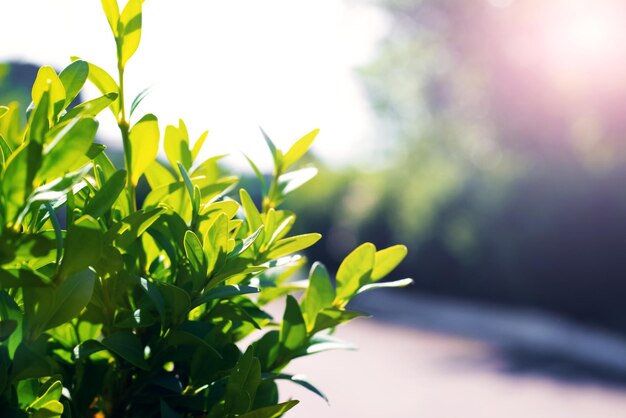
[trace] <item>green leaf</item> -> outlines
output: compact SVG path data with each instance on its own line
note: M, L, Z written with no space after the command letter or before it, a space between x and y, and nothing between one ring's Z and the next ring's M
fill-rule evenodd
M111 352L117 355L131 364L143 370L149 370L149 366L144 357L144 348L139 338L129 330L125 330L116 332L103 339L101 344Z
M282 348L289 352L297 350L305 344L307 337L307 333L305 323L299 306L296 300L292 295L287 296L287 301L282 323L281 324L279 340Z
M367 284L361 287L357 292L357 295L367 291L380 288L389 288L404 287L409 285L413 283L413 279L408 278L404 279L390 282L384 282Z
M158 287L165 304L166 317L168 321L175 324L184 321L187 317L188 314L191 309L191 300L189 294L184 290L176 286L164 283L159 283Z
M321 235L317 233L311 233L307 234L299 235L282 239L276 242L264 257L269 260L279 258L307 248L311 246L321 239Z
M176 168L179 161L187 171L191 169L192 163L192 156L189 147L189 140L184 122L180 119L178 128L169 124L166 128L164 136L164 149L167 157L172 167Z
M56 243L57 243L57 247L56 264L60 264L62 254L63 246L63 235L61 227L56 213L54 209L51 204L47 202L45 205L49 218L54 230Z
M319 312L317 316L314 328L311 332L313 334L326 329L331 329L345 322L347 322L358 317L368 317L369 315L361 312L332 308L328 308Z
M17 348L14 356L10 379L13 382L34 377L39 377L50 376L52 373L52 369L49 361L45 356L36 351L36 347L30 347L31 344L27 344L26 342L22 342Z
M85 166L80 170L68 173L63 176L36 188L28 199L25 211L33 209L38 209L41 205L49 202L53 202L53 205L59 205L64 202L69 192L71 192L72 188L84 180L85 176L91 167ZM22 212L23 216L26 213Z
M119 21L121 25L122 31L118 36L121 42L121 54L119 58L121 67L124 68L129 59L132 57L138 48L141 39L142 23L142 0L129 0L123 10Z
M63 257L59 272L60 277L66 277L83 270L88 267L94 265L101 257L103 245L103 239L99 224L95 219L88 215L85 215L78 219L74 224L69 226L65 241L65 245Z
M209 353L215 359L222 359L222 357L218 351L203 339L197 335L196 335L191 332L179 330L173 330L168 336L167 341L168 345L178 346L179 345L191 345L195 347L200 347L204 349L205 353Z
M207 261L207 275L211 275L222 266L226 258L228 248L229 232L228 226L229 222L228 216L224 213L221 213L216 219L209 229L205 238L203 248Z
M195 200L194 190L194 186L191 180L187 171L182 164L183 163L177 162L177 166L179 170L180 174L183 179L190 201L191 201L193 206L196 207Z
M158 123L158 119L152 114L146 115L133 126L129 133L131 146L132 164L132 182L136 185L139 179L144 172L156 159L158 151L160 135Z
M28 408L36 410L43 409L46 404L51 401L57 401L61 398L63 386L61 381L57 380L47 387L47 390L28 406Z
M5 290L0 290L0 317L2 321L13 322L17 325L8 337L4 338L2 345L7 347L9 356L12 357L17 347L22 341L22 326L24 315L11 296ZM12 325L4 325L9 327Z
M20 210L26 203L26 199L33 189L33 182L37 171L41 163L41 157L42 151L41 144L34 142L25 142L13 153L6 163L0 184L0 189L4 198L5 223L12 223ZM4 209L0 205L0 210Z
M204 131L201 135L196 141L191 152L192 160L194 160L195 161L198 155L201 150L204 143L209 133L209 131Z
M238 243L227 256L232 258L237 257L243 253L256 241L260 234L263 230L264 226L262 224L255 232Z
M87 359L91 355L107 349L103 346L101 342L92 339L88 339L80 343L80 344L73 348L72 353L73 359L79 361L83 361Z
M193 307L199 306L211 300L217 299L221 299L232 298L236 296L242 296L240 295L259 293L260 289L256 287L245 285L241 285L233 284L231 285L225 285L219 286L208 291L204 293L201 297L194 301Z
M225 403L226 411L237 414L248 412L253 403L255 395L261 380L261 367L258 358L254 357L254 346L249 346L245 353L241 356L230 375L226 386Z
M111 29L115 37L119 36L118 35L118 24L120 17L119 6L118 8L117 0L101 0L103 10L108 21Z
M48 66L42 66L39 70L31 92L33 102L35 106L39 105L45 91L49 91L49 99L51 105L48 110L48 118L51 119L58 114L63 109L66 99L66 94L64 86L61 80L52 67Z
M144 278L138 278L140 286L144 291L153 304L160 316L163 322L166 318L166 308L165 301L161 293L156 285L150 282Z
M95 117L103 110L116 101L118 97L118 93L108 93L108 94L80 104L74 107L65 114L61 119L61 121L67 121L80 116L91 117Z
M41 143L43 143L45 137L49 130L52 117L52 107L50 104L50 94L49 90L45 90L42 95L39 103L31 113L26 132L26 140Z
M268 373L262 376L264 380L286 380L301 386L321 397L323 399L328 403L329 401L325 394L320 390L308 381L305 376L301 375L293 375L281 373L277 374Z
M143 100L148 96L151 91L151 90L150 86L140 92L135 98L132 103L131 106L129 115L132 116L134 112Z
M76 165L77 161L81 161L88 162L86 155L93 143L98 127L98 123L95 119L89 118L84 118L75 120L71 122L56 134L56 135L44 150L44 158L42 166L37 175L37 179L41 181L46 180L51 180L78 168Z
M111 93L115 93L119 99L120 90L119 87L112 77L103 69L92 63L89 63L89 73L88 78L101 93L106 96ZM115 99L109 106L116 120L119 116L119 100ZM79 58L73 57L74 60Z
M282 153L277 148L273 142L262 128L260 128L261 132L272 155L275 167L275 174L282 172Z
M176 177L165 167L158 161L155 161L149 165L145 171L146 178L152 190L162 186L168 185L177 181Z
M313 329L318 312L331 306L335 298L335 290L332 284L328 273L323 264L316 262L313 265L309 274L309 284L306 291L303 303L303 314L307 324L307 329L309 332Z
M61 418L64 411L63 404L56 400L46 402L42 407L31 414L29 418Z
M253 160L244 153L244 156L252 168L260 183L263 196L267 195L268 191L264 177L257 165L253 162Z
M152 208L154 209L144 210L144 209L137 211L125 218L108 231L106 235L107 242L115 242L116 246L123 248L127 248L145 232L166 210L165 208Z
M358 247L345 258L338 269L337 276L337 291L336 302L344 305L348 300L354 296L359 288L370 281L371 274L374 267L376 250L375 246L370 243L365 243Z
M371 275L371 281L378 281L387 275L398 266L407 254L407 248L403 245L396 245L376 252L375 259L374 268Z
M207 270L207 262L204 255L202 243L196 234L192 231L186 231L184 239L184 247L187 258L189 261L194 272L204 278Z
M306 356L322 352L333 350L356 350L357 348L353 345L344 341L334 338L328 335L321 335L319 334L314 336L309 340L309 344L302 350L296 353L296 357Z
M249 229L251 231L256 231L263 225L263 221L260 214L250 196L245 189L240 189L240 198L242 206L244 210Z
M4 319L0 321L0 342L6 341L13 333L16 329L18 325L18 321L11 319Z
M308 150L314 141L319 132L319 129L315 129L304 136L297 141L292 146L285 154L283 160L283 169L285 170L298 161Z
M239 416L239 418L277 418L282 416L300 402L296 400L292 400L286 402L254 410Z
M69 321L78 316L90 301L95 282L95 274L90 270L85 270L70 277L61 284L54 294L54 302L52 312L46 324L45 329L53 328Z
M65 107L69 106L71 103L77 96L87 80L89 72L89 66L87 62L81 60L77 60L72 63L63 70L59 75L59 77L64 87L66 96L64 106Z
M126 181L126 172L123 170L119 170L112 176L105 183L88 202L83 211L84 215L89 215L94 218L98 218L104 215L108 211L110 210L125 187Z

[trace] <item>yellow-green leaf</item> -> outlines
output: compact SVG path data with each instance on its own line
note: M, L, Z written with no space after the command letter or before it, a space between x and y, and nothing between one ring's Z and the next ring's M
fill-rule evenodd
M387 275L399 265L402 260L407 256L407 248L403 245L396 245L376 252L374 268L371 277L371 281L378 281Z
M103 69L94 64L89 63L89 71L88 78L95 87L105 96L111 93L115 93L119 97L119 87L113 78ZM116 119L119 117L119 100L115 99L109 106ZM73 60L78 60L78 57L72 57Z
M63 404L56 400L53 400L46 403L39 409L30 414L29 418L59 418L62 416L64 409Z
M173 183L177 181L176 177L165 167L158 161L155 160L147 167L144 173L148 182L148 183L153 190L159 187L167 185Z
M304 136L297 141L292 146L283 157L283 169L285 170L299 160L308 150L312 144L319 132L319 129L315 129Z
M134 125L129 133L131 146L132 166L132 182L136 185L139 179L144 172L151 164L155 162L157 156L160 136L158 121L155 115L149 114L145 116Z
M209 133L208 131L205 131L198 139L195 143L191 153L193 161L194 160L196 159L207 137Z
M64 174L76 168L75 163L83 159L93 143L98 127L98 122L94 119L87 118L83 119L76 119L71 122L56 134L45 150L45 157L41 168L37 175L37 179L41 181L48 179L51 180Z
M140 42L142 27L142 0L129 0L121 13L120 20L122 32L118 36L118 38L122 38L117 42L121 42L121 54L119 58L122 67L124 67L130 58L131 58L138 48Z
M52 67L46 66L40 68L33 86L31 94L35 106L38 106L45 91L49 91L49 98L51 106L49 107L48 116L50 118L57 115L63 109L66 98L66 93L62 82Z
M115 37L119 36L118 35L118 24L120 17L119 6L118 8L117 0L101 0L103 10L108 21L112 31Z
M353 297L361 286L368 283L375 263L376 247L370 243L365 243L358 247L345 258L338 269L337 276L337 291L336 302L346 301Z
M266 259L270 260L279 258L307 248L316 243L321 237L321 235L317 233L310 233L286 238L278 241L274 244L266 255Z
M261 216L259 212L247 191L244 189L240 189L240 198L242 206L244 209L245 214L248 225L250 231L256 231L263 223Z
M313 265L309 274L309 283L305 295L303 305L303 313L309 333L314 328L316 316L323 309L331 307L335 297L335 291L330 280L329 274L323 264L316 262Z
M64 107L69 106L79 93L88 78L89 66L85 61L77 60L72 63L59 74L59 78L63 84L65 90L66 96Z
M192 165L192 156L189 150L189 140L186 128L183 121L181 120L178 127L169 124L166 128L164 136L164 149L167 157L172 167L176 169L179 161L188 172Z

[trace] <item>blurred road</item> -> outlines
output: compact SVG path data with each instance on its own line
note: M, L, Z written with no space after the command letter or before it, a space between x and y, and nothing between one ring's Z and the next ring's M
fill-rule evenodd
M289 372L303 374L330 397L330 405L299 387L286 382L280 386L284 398L294 397L302 401L287 417L298 418L530 418L626 418L626 340L534 312L504 311L462 303L407 296L400 293L379 292L358 301L357 307L375 313L379 320L360 319L340 329L335 336L358 345L359 351L340 351L321 353L314 357L296 360L290 367Z

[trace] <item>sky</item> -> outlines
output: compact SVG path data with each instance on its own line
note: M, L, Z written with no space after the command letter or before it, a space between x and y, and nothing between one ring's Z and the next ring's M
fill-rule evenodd
M137 118L146 113L155 113L161 121L161 129L183 117L194 141L205 129L211 131L204 150L205 156L231 152L229 164L240 165L244 162L238 151L245 151L266 171L272 162L259 130L260 125L280 147L286 148L297 139L315 128L322 129L312 151L331 164L358 163L370 158L376 139L374 117L354 70L375 57L377 44L389 30L389 21L382 11L357 0L263 0L234 0L222 1L200 0L146 0L144 4L142 44L126 69L127 102L146 87L152 87L152 92L136 112ZM68 64L70 56L78 56L115 72L115 49L113 39L98 0L22 0L4 2L0 19L0 61L17 60L62 68ZM117 141L114 119L107 114L100 117L104 141ZM98 94L92 87L86 91L89 98Z

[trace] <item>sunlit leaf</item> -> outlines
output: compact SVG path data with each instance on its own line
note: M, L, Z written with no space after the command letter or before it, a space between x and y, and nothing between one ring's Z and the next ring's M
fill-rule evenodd
M291 296L287 296L287 302L280 331L280 344L288 351L294 351L301 347L305 343L307 336L306 326L299 306L296 300Z
M181 120L178 127L169 124L166 128L164 136L164 149L167 157L172 167L176 168L179 161L187 171L192 167L192 156L189 147L189 140L186 129L184 126L184 122Z
M371 274L371 281L378 281L387 275L399 265L402 260L407 256L407 248L403 245L396 245L376 252L374 268Z
M369 282L374 267L376 250L374 245L370 243L365 243L358 247L345 258L338 269L337 276L337 301L348 300L355 295L358 289L363 285Z
M89 65L85 61L77 60L72 63L63 70L59 75L60 80L64 86L66 98L65 99L64 107L69 106L71 102L75 99L84 85L88 77L89 71Z
M373 283L365 285L360 288L357 293L358 294L371 290L381 288L391 288L404 287L409 285L413 283L413 279L408 278L404 279L390 282L385 282Z
M335 298L335 290L330 280L329 274L323 264L319 263L314 263L309 274L309 283L305 295L303 303L303 314L307 324L307 330L310 331L313 329L318 312L331 306Z
M118 8L117 0L101 0L103 10L108 21L111 29L114 35L114 36L118 36L118 24L120 17L119 6Z
M49 94L50 105L48 112L48 118L58 115L65 105L66 97L66 92L63 83L52 67L45 66L40 68L32 89L32 99L35 106L39 105L44 92L48 90Z
M301 138L295 143L292 146L285 154L283 160L283 169L288 169L292 165L298 161L308 150L314 141L319 132L319 129L315 129Z
M118 38L121 38L121 54L119 58L122 68L126 66L127 61L132 57L138 48L141 39L142 23L142 0L129 0L123 10L119 20L122 30L122 32L118 34Z
M158 121L155 115L147 114L133 126L129 133L131 146L132 166L132 180L133 184L137 184L138 180L147 168L155 161L157 156L160 136Z
M311 246L321 239L321 235L317 233L311 233L285 238L277 241L265 255L266 259L276 259L307 248Z

